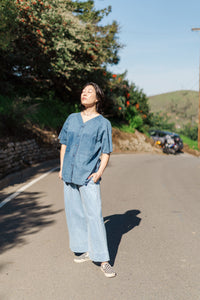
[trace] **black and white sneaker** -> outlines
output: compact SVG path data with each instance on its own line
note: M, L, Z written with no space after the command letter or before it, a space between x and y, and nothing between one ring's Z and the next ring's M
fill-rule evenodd
M90 260L90 258L88 252L84 253L82 255L78 256L77 255L74 259L74 262L79 263L80 263Z
M114 271L110 264L108 263L103 263L101 266L101 270L104 274L106 277L111 278L116 276L117 275Z

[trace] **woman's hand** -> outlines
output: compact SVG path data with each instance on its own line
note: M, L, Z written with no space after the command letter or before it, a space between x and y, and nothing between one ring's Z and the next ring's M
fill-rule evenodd
M61 145L60 156L60 169L58 177L59 175L59 179L63 180L62 179L62 174L63 162L66 149L67 146L63 144Z
M89 180L92 176L92 178L95 184L96 183L97 183L100 178L102 175L100 172L95 172L97 173L92 173L88 178Z
M62 179L62 170L60 170L59 173L58 177L59 175L59 179L63 180Z
M110 154L103 153L101 156L101 161L100 166L97 172L96 173L92 173L88 178L89 180L92 176L93 178L93 180L95 183L98 182L98 181L102 175L107 165L109 160Z

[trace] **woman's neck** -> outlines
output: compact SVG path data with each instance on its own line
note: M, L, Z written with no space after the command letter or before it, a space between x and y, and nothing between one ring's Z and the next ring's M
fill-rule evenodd
M98 114L97 110L96 112L96 107L90 107L86 108L83 110L83 114L87 116L93 116Z

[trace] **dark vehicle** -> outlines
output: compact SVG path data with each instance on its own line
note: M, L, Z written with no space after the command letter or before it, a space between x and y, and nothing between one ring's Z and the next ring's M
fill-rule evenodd
M150 130L149 133L155 142L160 142L161 146L163 147L163 151L166 153L171 153L175 154L177 152L182 150L183 148L183 142L179 135L175 133L166 131L158 130Z

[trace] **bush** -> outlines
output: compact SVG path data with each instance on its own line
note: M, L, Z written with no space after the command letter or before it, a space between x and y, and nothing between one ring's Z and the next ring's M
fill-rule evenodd
M189 124L184 125L183 129L180 130L180 134L182 134L186 136L195 141L197 141L198 137L198 126L196 125L192 125L191 123L187 123Z
M150 129L167 130L171 131L175 131L175 123L169 122L169 118L166 114L162 114L158 112L159 113L155 113L151 114L150 125Z
M182 135L179 136L182 138L184 144L186 144L190 147L189 148L196 150L198 150L199 152L198 145L198 141L195 141L186 136Z
M141 117L142 116L136 115L138 116L133 117L131 121L130 122L130 127L133 128L134 128L142 132L144 131L143 128L143 121Z
M79 111L79 106L75 104L65 103L59 101L51 91L47 94L42 96L42 98L33 98L29 97L21 98L13 98L0 95L0 137L6 138L11 136L14 137L25 138L30 130L30 125L36 125L43 129L57 130L58 132L62 126L65 120L70 113Z
M70 113L79 111L79 108L77 104L64 103L55 98L56 99L47 99L43 100L43 99L39 100L38 103L37 109L36 111L31 113L27 116L31 123L36 124L41 128L44 129L54 129L57 131L59 131L67 117Z
M6 97L0 96L0 136L3 137L20 135L22 129L25 122L24 116L26 111L26 109L22 104L22 103L13 99Z

